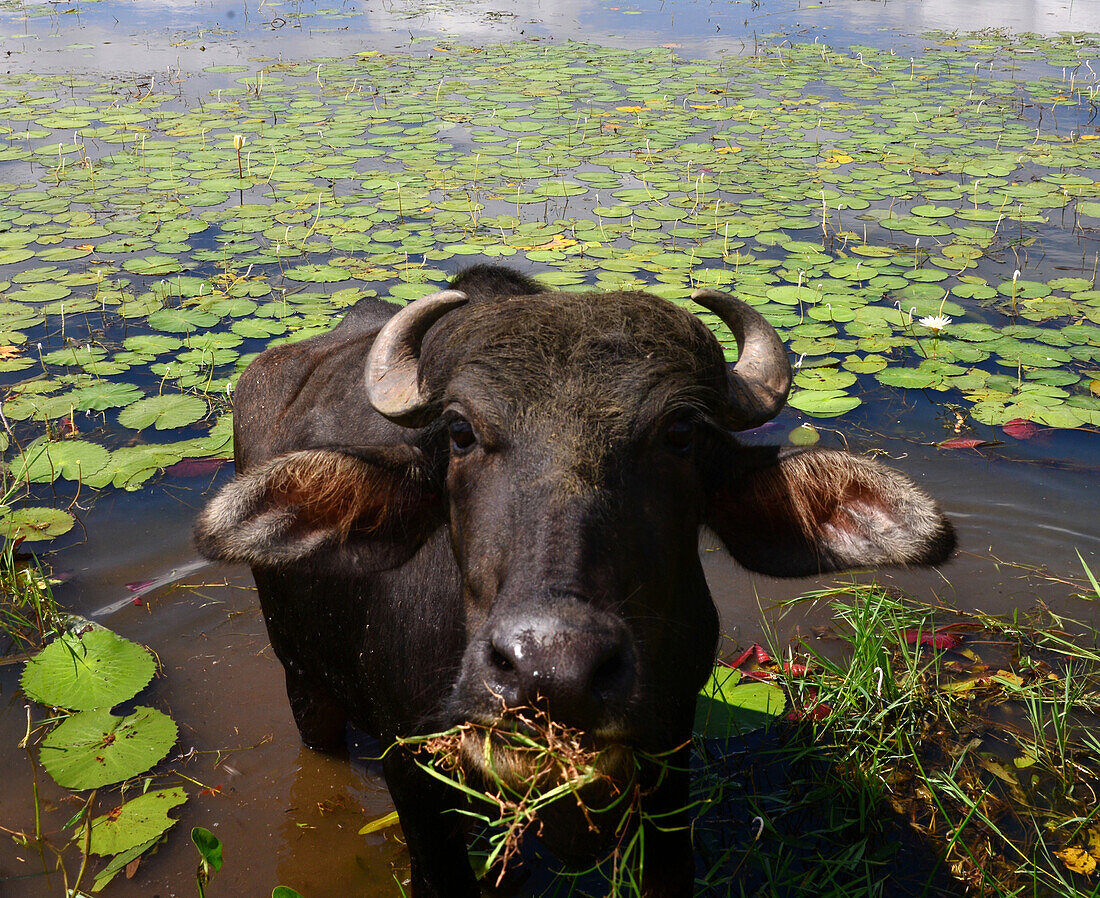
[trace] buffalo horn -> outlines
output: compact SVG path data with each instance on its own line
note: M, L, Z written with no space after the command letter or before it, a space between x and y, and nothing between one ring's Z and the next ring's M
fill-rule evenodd
M728 372L729 405L726 424L733 430L746 430L763 424L775 417L784 405L791 386L792 371L785 347L775 330L760 313L744 302L721 292L703 288L692 293L691 298L719 316L735 337L739 354L737 362Z
M418 366L421 343L427 331L442 315L467 301L466 293L454 290L443 290L414 301L394 315L379 331L367 358L365 377L369 402L381 415L403 426L416 427L426 423L426 410L431 398L422 394L418 381Z

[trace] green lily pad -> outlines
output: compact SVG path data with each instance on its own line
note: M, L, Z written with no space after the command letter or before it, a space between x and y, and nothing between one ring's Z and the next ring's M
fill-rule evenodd
M0 534L10 541L21 539L28 541L38 541L51 539L69 532L75 523L74 517L64 510L46 507L28 507L10 511L0 519Z
M724 739L743 735L766 726L782 714L786 707L786 698L782 689L769 683L757 682L741 683L741 672L716 664L709 679L697 697L695 720L693 731L705 738Z
M146 707L137 707L129 716L117 718L105 708L77 712L65 720L47 735L41 746L41 759L43 766L59 785L69 789L84 790L124 781L147 771L163 758L178 738L178 728L171 718L158 710Z
M143 394L140 388L132 384L104 380L77 389L67 395L76 410L91 410L102 411L109 408L126 406L141 398Z
M348 270L331 265L307 264L307 265L294 266L286 270L285 276L293 280L314 283L328 283L348 280L351 276Z
M833 417L842 415L858 407L862 403L859 397L849 395L840 390L807 390L798 391L792 394L789 400L791 406L815 417Z
M155 661L146 649L108 630L95 628L81 634L65 633L28 661L22 675L21 686L28 696L46 705L74 710L87 710L112 707L131 698L147 685L155 671Z
M159 430L178 428L198 421L208 412L207 401L195 396L174 394L156 396L138 400L124 409L119 415L119 423L126 427L139 430L152 426Z
M942 375L935 372L919 368L889 368L878 372L875 376L881 382L890 386L915 389L934 387L942 381Z
M187 802L187 793L179 787L152 791L139 796L106 814L92 820L90 836L89 853L102 856L115 855L135 848L159 837L178 821L168 816L168 811Z
M77 440L50 442L40 439L27 446L22 456L11 463L10 470L17 481L48 483L60 478L76 481L96 473L106 466L110 458L110 452L101 446L85 441Z

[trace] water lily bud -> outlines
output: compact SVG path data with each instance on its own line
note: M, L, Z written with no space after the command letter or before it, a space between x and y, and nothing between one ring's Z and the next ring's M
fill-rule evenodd
M234 134L233 138L234 148L238 151L242 148L245 142L245 138L244 135L238 134Z

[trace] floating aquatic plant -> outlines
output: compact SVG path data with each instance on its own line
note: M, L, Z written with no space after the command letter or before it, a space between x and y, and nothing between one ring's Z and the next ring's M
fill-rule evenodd
M790 405L809 418L847 415L880 390L915 390L963 409L977 425L1001 425L1018 418L1053 427L1100 427L1100 401L1090 387L1100 358L1100 302L1094 258L1050 278L1040 250L1100 227L1095 135L1088 119L1097 97L1096 79L1035 63L1037 48L1058 60L1096 44L1003 37L941 40L914 62L881 50L795 45L751 55L688 61L663 48L627 50L572 43L469 47L446 40L444 55L365 53L323 61L263 62L252 73L214 68L222 84L200 104L157 92L123 101L93 78L0 76L8 141L0 157L24 165L28 180L0 184L0 369L8 381L2 409L18 441L6 454L10 474L24 485L66 480L88 487L137 489L182 458L232 455L226 417L238 371L264 346L319 334L364 295L406 302L434 289L467 260L508 259L562 289L643 287L682 304L697 285L730 290L758 308L778 327L800 367ZM734 340L713 316L703 315L734 358ZM1059 121L1029 115L1054 103ZM919 322L943 318L952 325L932 332ZM994 48L1004 67L979 66ZM56 103L60 86L74 93L69 105Z
M45 705L73 710L108 709L134 696L151 680L155 670L155 661L145 648L102 628L89 628L81 632L66 632L27 662L21 681L22 688L28 696Z
M43 766L59 785L76 790L92 789L124 781L147 771L165 756L177 738L178 730L171 718L156 709L141 707L121 719L103 708L79 712L67 718L47 735L42 744L41 757Z

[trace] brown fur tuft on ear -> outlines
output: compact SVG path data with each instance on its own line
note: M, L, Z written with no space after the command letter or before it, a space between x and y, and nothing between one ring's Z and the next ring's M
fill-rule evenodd
M749 469L712 498L707 521L737 560L749 569L778 576L799 576L855 568L910 564L925 565L943 562L955 547L954 529L933 500L902 474L873 461L833 450L810 450L776 454L771 464Z
M276 567L305 562L321 567L336 567L351 554L360 568L390 567L408 558L423 541L434 523L434 496L418 468L419 452L386 450L375 461L335 450L301 450L273 459L227 484L210 502L194 524L194 539L199 551L210 558L262 567Z

